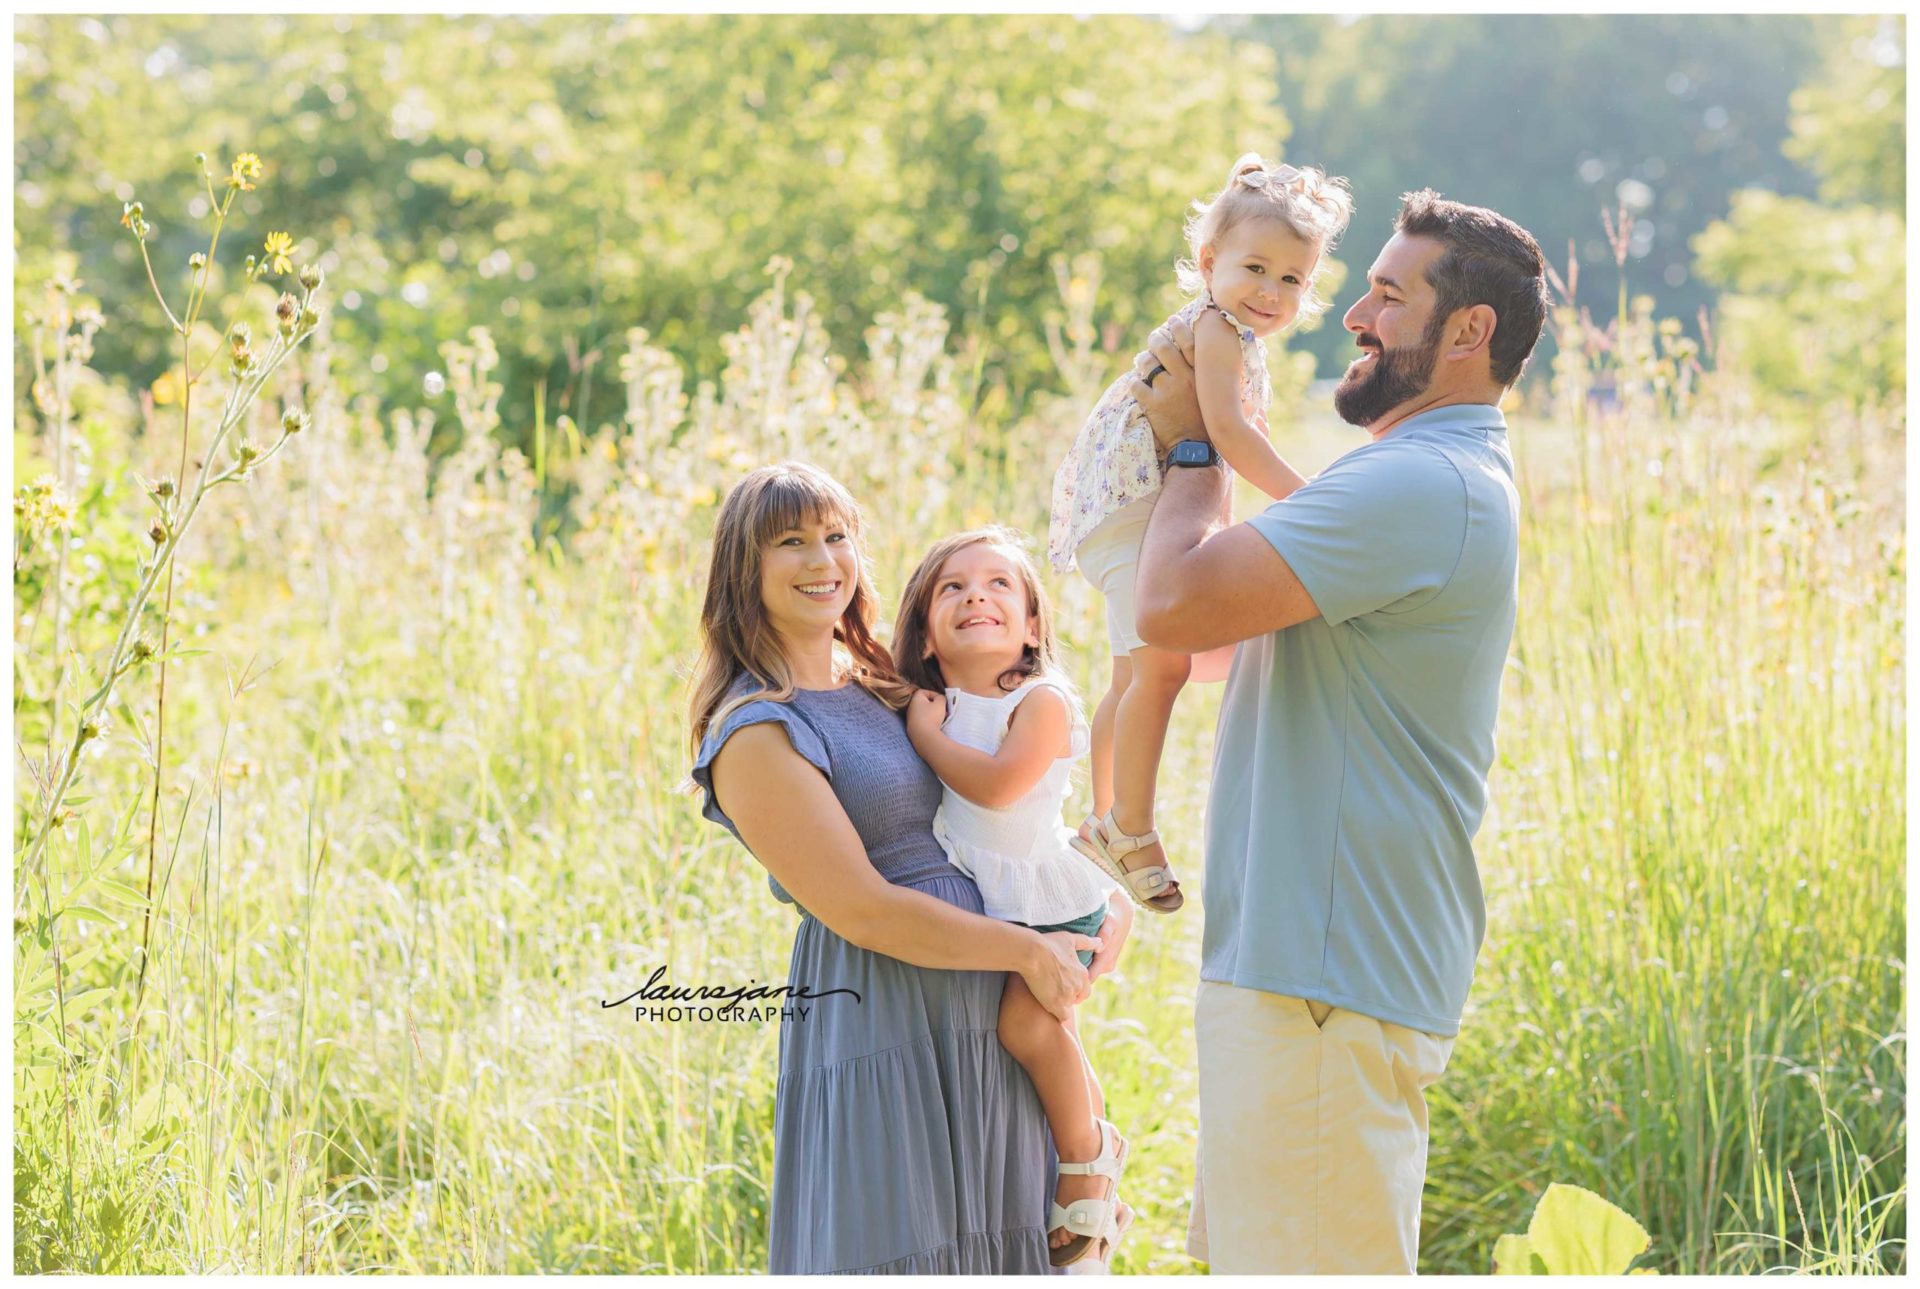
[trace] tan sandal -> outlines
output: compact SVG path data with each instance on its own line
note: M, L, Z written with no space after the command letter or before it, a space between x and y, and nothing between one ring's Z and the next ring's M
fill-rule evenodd
M1130 1146L1109 1121L1095 1118L1102 1140L1100 1153L1089 1163L1058 1162L1057 1173L1068 1175L1101 1175L1109 1181L1105 1197L1075 1200L1063 1207L1056 1201L1051 1202L1047 1236L1065 1227L1074 1237L1060 1247L1049 1247L1049 1262L1054 1267L1070 1266L1091 1255L1109 1259L1121 1229L1116 1222L1116 1210L1119 1206L1118 1187Z
M1096 1251L1078 1262L1064 1268L1064 1275L1108 1275L1120 1242L1133 1225L1135 1215L1131 1206L1115 1195L1115 1216L1096 1244Z
M1166 865L1157 864L1129 870L1121 861L1125 856L1161 842L1157 829L1138 835L1126 834L1117 827L1110 809L1104 817L1089 816L1083 825L1084 832L1076 834L1070 842L1074 849L1093 862L1123 887L1137 905L1158 913L1173 913L1184 905L1184 897Z

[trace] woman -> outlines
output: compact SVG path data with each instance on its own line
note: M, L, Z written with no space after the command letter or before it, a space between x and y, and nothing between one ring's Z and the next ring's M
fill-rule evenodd
M995 1037L1005 971L1018 971L1037 1000L1059 1015L1086 993L1088 978L1074 951L1097 950L1094 972L1111 964L1121 940L1036 931L984 917L974 882L950 864L930 829L942 785L913 749L898 711L912 694L871 632L876 608L853 499L826 474L802 464L758 469L727 496L717 521L692 711L693 779L705 792L703 813L732 830L768 870L775 897L801 906L787 984L799 989L856 991L814 1001L807 1018L782 1021L771 1212L770 1270L775 1273L1044 1273L1050 1271L1044 1222L1055 1166L1038 1100L1026 1076Z

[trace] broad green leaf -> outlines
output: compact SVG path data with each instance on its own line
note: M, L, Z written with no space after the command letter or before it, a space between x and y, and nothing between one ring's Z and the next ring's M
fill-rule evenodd
M58 912L57 916L64 916L75 919L100 923L114 927L122 926L121 920L97 908L87 905L69 905Z
M84 1015L97 1004L120 992L113 987L103 987L82 992L65 1000L65 1015L69 1021Z
M1650 1245L1648 1233L1627 1213L1598 1195L1576 1186L1557 1183L1550 1185L1537 1206L1527 1229L1528 1243L1550 1274L1616 1275L1625 1273L1633 1259Z
M100 891L132 904L137 909L145 908L148 899L142 892L117 880L106 878L97 878L96 884Z
M35 1096L52 1090L58 1075L58 1066L53 1064L37 1063L32 1065L16 1065L14 1073L16 1099L20 1102L27 1101Z
M1508 1234L1499 1237L1494 1250L1494 1275L1524 1275L1535 1274L1534 1266L1535 1260L1526 1235Z

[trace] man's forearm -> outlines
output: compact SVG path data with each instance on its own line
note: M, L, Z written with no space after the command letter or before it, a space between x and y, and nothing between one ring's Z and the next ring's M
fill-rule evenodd
M1183 560L1222 523L1230 488L1230 474L1219 467L1193 468L1177 467L1169 470L1154 508L1142 548L1136 587L1137 614L1141 617L1176 609Z

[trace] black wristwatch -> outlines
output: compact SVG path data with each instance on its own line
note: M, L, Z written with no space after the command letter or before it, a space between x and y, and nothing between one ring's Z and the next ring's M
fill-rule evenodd
M1223 458L1208 440L1185 439L1175 444L1168 457L1169 466L1191 468L1211 467L1222 463Z

